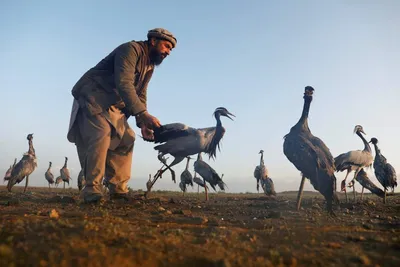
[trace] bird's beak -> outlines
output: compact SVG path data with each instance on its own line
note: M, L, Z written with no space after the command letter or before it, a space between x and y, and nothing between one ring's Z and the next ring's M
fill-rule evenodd
M371 143L373 141L370 141L367 143Z
M235 115L227 111L226 114L227 112L226 117L227 117L233 121L233 119L228 115L234 116L232 117L237 117Z

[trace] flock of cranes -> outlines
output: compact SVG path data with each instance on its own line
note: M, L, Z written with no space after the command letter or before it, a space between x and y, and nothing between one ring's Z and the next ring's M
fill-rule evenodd
M303 95L304 103L302 112L298 121L284 137L283 150L284 154L300 173L302 177L297 198L297 210L301 205L301 201L304 184L307 178L315 189L323 195L326 201L328 212L333 213L333 204L340 202L336 193L336 173L346 171L346 175L341 184L341 191L345 192L347 202L346 181L349 174L354 170L354 175L347 186L353 188L353 195L355 201L355 193L354 184L357 180L362 186L362 195L365 188L383 198L386 204L387 189L394 189L397 185L397 179L395 170L387 161L380 151L377 138L373 137L369 142L364 138L365 133L362 125L356 125L354 131L360 138L364 145L364 149L351 151L333 157L327 145L319 138L312 134L308 125L308 117L313 96L314 88L306 86ZM164 125L154 130L154 140L142 139L157 144L154 149L158 151L158 159L163 165L157 172L152 179L150 174L149 180L146 184L147 190L146 194L150 192L157 179L161 178L164 172L169 170L173 180L176 184L175 173L172 167L187 159L185 168L180 177L179 188L185 193L189 185L193 187L194 183L205 189L206 201L208 197L208 184L215 192L217 187L223 191L227 186L220 175L207 163L202 158L202 152L215 160L217 152L220 148L220 143L226 131L221 122L221 117L226 117L232 120L235 116L223 107L218 107L213 114L216 120L216 126L204 128L194 128L181 123L173 123ZM6 173L4 180L8 182L7 188L9 192L15 184L26 180L24 193L28 185L28 179L37 166L36 156L32 140L34 135L30 133L27 137L29 145L28 151L19 162L15 160ZM260 150L260 161L254 171L254 177L257 182L257 192L260 184L265 194L269 196L276 196L273 180L269 176L263 157L264 150ZM45 175L46 179L50 185L64 182L64 187L71 179L67 165L68 158L66 156L64 166L60 170L60 176L55 179L51 171L51 161ZM370 181L364 169L373 167L378 181L382 185L384 190L380 189ZM194 163L194 178L189 170L189 163L192 155L197 155L197 159ZM78 189L82 189L85 183L82 169L78 177ZM167 165L168 154L174 157L171 163ZM371 143L375 146L375 158L372 154ZM103 183L107 187L105 179ZM202 179L197 177L198 173Z

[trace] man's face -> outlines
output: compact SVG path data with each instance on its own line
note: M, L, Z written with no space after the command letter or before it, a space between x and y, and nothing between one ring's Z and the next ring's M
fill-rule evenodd
M160 65L164 59L168 56L173 48L171 42L164 40L158 40L154 38L150 40L150 49L149 54L151 62L155 65Z

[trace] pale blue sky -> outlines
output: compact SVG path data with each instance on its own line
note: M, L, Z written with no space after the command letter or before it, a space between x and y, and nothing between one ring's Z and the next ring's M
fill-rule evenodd
M223 120L226 133L216 161L210 163L224 178L231 191L256 191L253 171L259 160L259 149L265 150L265 161L278 191L299 189L300 174L282 153L283 137L298 120L303 104L302 96L305 85L312 85L315 89L314 100L311 107L309 123L312 132L326 143L334 156L350 150L363 148L362 141L351 132L356 124L363 125L368 140L374 136L379 139L382 152L400 173L399 139L400 55L400 1L232 1L62 1L3 1L0 5L0 63L1 105L4 113L0 118L0 169L3 174L16 156L19 160L27 148L26 134L33 132L38 161L38 167L30 179L32 185L46 185L44 174L49 161L53 161L53 172L57 177L66 155L70 159L69 164L75 188L79 166L75 146L66 140L72 101L71 89L83 73L96 64L119 44L131 40L144 40L149 29L163 27L175 34L178 40L178 46L155 72L148 89L148 109L164 123L181 122L194 127L206 127L215 125L212 113L216 107L223 106L237 116L235 121ZM129 185L133 188L145 188L144 184L150 172L154 174L160 165L153 144L137 139L135 146L132 175ZM168 174L156 185L155 189L179 189ZM175 168L178 176L185 167L183 163ZM140 133L131 118L130 123L136 133ZM345 176L340 172L337 176L339 181ZM374 176L371 169L367 174ZM312 188L307 182L306 189Z

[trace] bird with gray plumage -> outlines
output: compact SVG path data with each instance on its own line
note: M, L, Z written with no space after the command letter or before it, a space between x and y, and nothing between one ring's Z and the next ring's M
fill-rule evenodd
M384 198L385 196L385 192L375 185L369 178L367 174L362 167L358 173L356 179L356 181L360 183L361 185L372 193L378 196L379 197ZM362 191L361 198L362 200L363 194L363 193Z
M392 165L388 163L386 157L382 155L382 154L377 144L378 144L378 139L374 137L369 141L374 145L375 151L375 156L373 164L375 175L377 179L383 187L384 189L384 203L386 203L386 191L391 187L393 192L396 186L397 188L397 177L396 172Z
M335 157L335 167L337 172L347 171L346 175L344 179L341 184L341 190L345 192L346 197L346 201L348 201L347 193L345 188L346 184L346 180L350 172L354 171L354 177L350 183L349 187L353 187L353 196L355 202L355 192L354 181L358 173L362 168L371 167L373 162L372 150L367 141L363 136L365 133L361 125L356 125L354 129L354 133L355 133L360 137L363 142L364 146L364 150L356 150L343 153Z
M54 180L54 176L51 171L52 163L53 162L49 162L49 166L46 172L45 173L45 179L47 180L49 188L50 190L50 186L52 183L53 185L55 181Z
M37 167L37 160L34 147L33 146L33 134L28 134L27 138L29 146L28 152L24 154L21 160L16 164L11 173L11 176L8 182L7 188L10 193L12 188L17 182L18 184L21 182L25 179L26 179L25 187L24 189L24 193L25 193L28 185L29 177Z
M200 175L203 179L205 185L207 181L211 187L212 187L215 192L216 190L216 186L218 186L221 190L225 190L226 185L216 171L208 164L202 160L202 157L200 152L197 159L194 163L194 171ZM206 200L208 200L208 191L206 186L205 190L206 196Z
M16 164L17 160L17 158L15 158L14 163L11 165L10 166L8 170L7 170L3 179L3 183L4 182L8 181L11 177L12 170L13 170Z
M78 187L78 189L80 192L83 188L85 184L85 179L84 174L82 169L81 169L78 175L77 183Z
M206 189L207 190L209 189L207 185L205 184L204 180L198 177L197 178L197 174L196 171L193 179L193 182L197 184L198 186L198 194L199 192L199 187L202 187Z
M55 180L55 184L56 188L57 188L59 184L63 182L63 180L61 176L58 176Z
M273 180L269 177L268 176L260 180L261 186L262 188L265 194L265 195L270 196L276 196L276 192L274 186Z
M179 186L183 193L183 194L185 193L187 189L187 185L191 185L193 188L193 179L192 175L188 169L189 169L189 163L191 159L190 157L187 157L187 161L185 170L181 173Z
M260 180L265 178L268 177L268 171L264 163L263 156L264 151L262 150L260 150L259 154L261 154L260 159L260 163L256 167L253 174L257 181L257 188L256 186L258 193L259 191L259 186Z
M313 98L314 89L310 86L306 86L305 89L303 98L304 102L302 114L298 122L293 126L288 134L284 138L283 151L288 160L302 173L302 178L297 199L297 209L301 208L300 207L305 178L309 179L315 190L319 191L325 198L327 203L327 208L330 214L334 215L332 206L333 201L338 202L338 199L335 192L336 190L336 178L334 174L335 170L334 161L330 151L323 141L311 133L308 124L308 118L310 106Z
M69 186L69 181L73 179L70 177L70 173L68 167L67 168L68 157L65 157L65 162L63 166L60 170L60 175L64 183L64 190L65 188L65 183L68 183Z
M168 169L170 170L174 181L175 181L175 175L171 167L181 162L185 157L204 152L209 155L210 158L216 158L216 154L217 148L220 149L220 142L225 133L225 129L222 125L221 120L221 116L225 116L232 120L234 120L229 116L235 116L223 107L218 107L213 114L217 122L215 127L201 128L193 128L181 123L175 123L163 125L159 128L154 129L154 140L143 140L161 144L154 147L154 149L158 151L158 158L166 167L156 174L150 188L154 185L155 181ZM171 154L175 158L171 164L167 165L163 155Z

